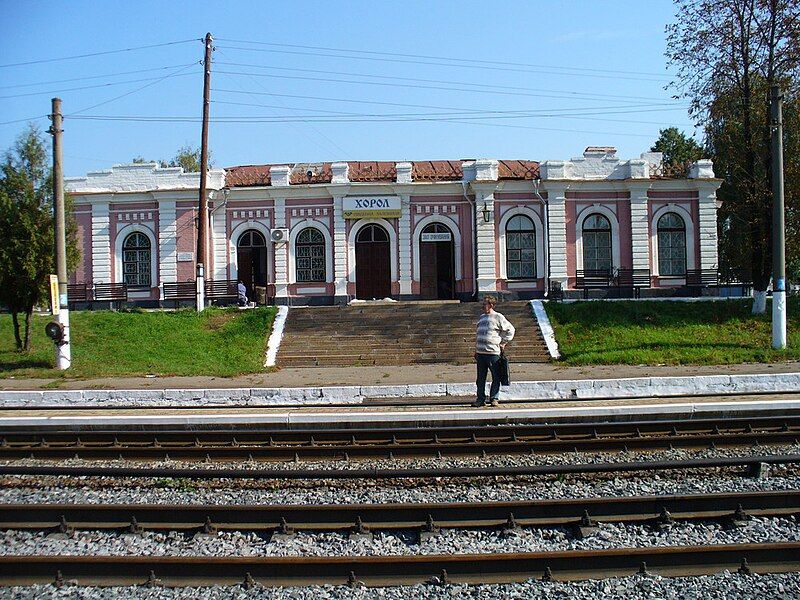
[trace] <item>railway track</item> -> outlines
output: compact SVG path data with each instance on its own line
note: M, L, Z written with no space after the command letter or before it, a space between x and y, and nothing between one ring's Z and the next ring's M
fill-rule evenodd
M412 530L432 534L446 528L510 529L527 526L545 527L568 526L591 528L605 522L668 525L675 521L721 520L730 525L740 524L754 517L787 517L800 513L800 490L770 492L750 492L665 496L613 497L505 502L402 504L256 505L36 504L0 504L0 530L39 530L66 533L76 530L101 530L136 533L144 531L175 531L212 533L218 531L255 531L289 534L295 531L328 531L360 533L382 530Z
M46 430L35 433L10 429L0 430L0 461L24 458L49 459L79 458L89 460L118 459L151 461L167 459L237 461L269 461L366 458L379 458L577 452L749 446L797 443L800 438L800 417L758 418L562 424L461 427L289 430L285 429L163 430L94 430L72 431Z
M152 478L290 480L324 480L462 478L564 475L603 473L642 472L728 468L744 468L744 473L758 474L764 465L800 464L800 454L784 455L759 455L736 457L670 460L565 464L547 465L435 468L303 469L223 468L151 467L129 467L0 465L0 476L60 476L83 477Z
M650 572L665 576L699 575L740 569L744 572L779 573L800 570L800 542L680 547L637 548L523 553L401 556L249 557L244 558L136 556L0 556L0 585L63 584L68 580L83 585L141 585L192 586L242 583L246 588L257 585L290 586L319 584L384 586L436 582L477 583L515 582L538 578L572 580L631 575L638 572Z

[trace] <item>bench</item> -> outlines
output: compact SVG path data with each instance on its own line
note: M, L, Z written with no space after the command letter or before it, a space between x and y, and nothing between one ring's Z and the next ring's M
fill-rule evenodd
M68 304L72 310L74 304L81 303L88 303L90 300L90 285L85 283L78 284L67 284Z
M719 286L719 272L715 269L687 269L685 275L685 282L684 287L694 292L695 295L700 295L703 288L711 288Z
M207 280L205 283L205 298L210 301L215 300L231 300L236 301L238 297L238 280L234 279L227 280Z
M176 309L180 300L195 300L197 291L196 288L196 283L193 279L189 281L179 282L167 282L163 283L163 300L168 301L174 301Z
M588 300L588 293L590 289L608 289L611 285L612 278L610 269L582 269L576 271L576 289L584 289L584 298Z
M746 270L742 269L730 269L724 273L720 272L720 279L719 283L720 287L740 287L742 297L751 295L753 284L752 278Z
M123 283L95 283L92 302L109 302L112 307L115 302L127 302L127 284Z
M641 288L647 288L651 287L651 273L649 269L633 268L618 268L616 280L618 290L631 290L631 295L635 298L640 298L640 294Z

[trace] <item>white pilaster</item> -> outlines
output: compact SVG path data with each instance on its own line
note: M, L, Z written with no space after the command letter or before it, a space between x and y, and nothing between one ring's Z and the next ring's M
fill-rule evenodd
M211 227L213 238L213 279L218 280L228 279L227 234L227 224L226 211L225 207L222 207L211 215L212 221Z
M719 184L713 183L707 186L701 186L699 190L699 231L700 269L718 269L717 209L716 190Z
M348 269L347 258L346 222L343 215L343 196L334 196L334 234L333 238L334 254L334 268L335 298L338 300L346 300L348 295L347 288Z
M567 285L567 261L566 252L567 248L566 227L566 185L555 185L548 183L546 188L548 193L547 209L548 213L548 240L550 263L550 279L561 283L563 290Z
M159 204L159 278L160 283L171 282L177 281L177 235L176 212L176 201L162 200Z
M640 186L630 186L630 195L631 232L632 254L632 267L635 269L650 269L650 256L648 208L648 197L647 195L648 187Z
M399 273L400 295L410 295L412 292L412 261L411 248L412 244L411 235L411 220L410 195L405 195L401 194L401 214L399 222L399 235L398 239L399 247Z
M109 203L105 202L92 205L92 278L95 283L111 283L111 257L110 232Z
M288 242L280 242L273 245L275 260L275 276L276 298L288 298L288 256L289 246ZM274 228L283 228L287 227L286 222L285 198L276 198L274 202Z
M494 193L477 192L475 205L477 229L477 272L478 292L492 292L496 291L495 229L494 208ZM484 217L484 210L490 211L491 219L487 222Z

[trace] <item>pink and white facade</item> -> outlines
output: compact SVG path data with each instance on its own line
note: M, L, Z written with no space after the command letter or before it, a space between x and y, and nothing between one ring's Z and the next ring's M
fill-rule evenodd
M575 288L577 272L586 269L650 269L652 293L665 294L684 283L684 270L717 268L717 190L720 184L709 160L695 162L687 178L671 179L659 176L660 155L646 154L637 159L619 160L611 148L588 148L582 157L558 162L483 160L411 162L358 162L246 166L208 172L210 234L207 273L211 280L243 279L252 297L255 288L281 304L319 304L386 296L399 299L472 298L478 293L496 293L515 298L543 297L553 281L567 290ZM120 165L64 182L73 199L83 259L73 278L73 283L128 282L129 299L155 305L163 296L163 284L195 279L199 174L150 164Z

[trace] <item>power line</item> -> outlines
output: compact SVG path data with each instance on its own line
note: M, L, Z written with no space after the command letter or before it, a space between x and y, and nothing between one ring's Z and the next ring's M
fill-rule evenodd
M561 69L567 71L573 71L591 73L615 74L628 76L633 75L638 75L650 77L669 78L667 74L621 70L601 69L574 67L569 67L547 64L537 64L503 61L484 60L471 58L467 59L455 57L444 57L440 56L360 50L293 44L282 44L257 41L218 38L218 41L266 46L277 48L290 48L306 50L317 50L332 52L389 57L409 58L464 63L473 63L478 65L497 66L503 66L524 67L532 69ZM356 58L343 56L340 58Z
M193 39L181 40L156 44L105 51L55 58L44 59L15 63L11 63L0 65L0 68L12 67L63 61L113 54L136 51L140 50L181 44L199 41L194 38Z
M46 85L96 79L141 73L179 68L186 65L173 65L128 71L99 75L80 77L42 82L19 84L4 86L0 86L0 89L7 89L28 87L32 87L40 85Z
M310 81L317 83L323 82L332 83L342 83L356 85L364 85L414 89L432 89L456 92L466 92L488 94L531 97L542 97L542 95L531 93L495 90L473 89L467 89L448 86L409 84L404 84L387 82L369 81L356 81L341 79L321 77L311 77L284 75L269 74L265 73L245 73L233 71L215 71L218 73L232 75L244 75L252 77L266 77L278 79L284 79Z
M148 78L143 78L113 82L69 88L64 88L57 90L42 91L0 96L0 99L6 99L26 97L42 95L50 95L73 91L77 91L122 85L133 83L139 83L145 81L161 81L166 77L150 77ZM184 68L199 64L197 63L191 63L188 65L184 65ZM174 75L168 75L168 77Z
M146 84L140 87L110 99L98 103L84 108L66 115L65 118L73 118L80 113L105 105L138 92L146 88L157 84L167 79L181 75L186 70L191 67L196 65L198 63L192 63L173 73L168 74L155 81Z
M324 70L283 67L245 63L219 61L215 64L222 64L231 66L278 70L283 71L300 72L342 76L417 82L426 83L445 84L493 89L509 90L553 94L561 94L565 96L541 96L545 97L584 99L580 96L590 99L603 98L610 98L626 100L665 100L664 98L644 97L627 95L580 92L572 90L554 90L512 86L493 85L460 81L447 81L440 79L430 79L369 74Z
M0 122L0 126L5 125L23 122L35 121L47 118L50 115L40 115L36 116L27 118L18 119L2 122Z
M537 115L533 114L528 116L533 118L540 117L556 117L566 119L592 120L633 124L641 124L665 126L670 125L678 127L689 128L694 126L690 124L665 123L660 121L648 121L621 119L603 119L572 114L554 115ZM289 107L282 105L271 105L256 103L233 102L227 101L212 101L213 103L227 105L270 108L281 108L288 110L304 112L315 111L321 113L327 113L335 115L350 116L366 116L362 114L337 111L328 111L309 108ZM485 111L464 109L465 114L470 114L486 112L501 113L526 113L530 111Z

